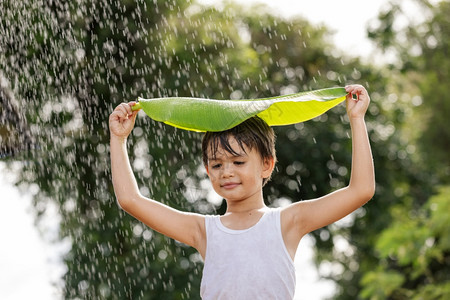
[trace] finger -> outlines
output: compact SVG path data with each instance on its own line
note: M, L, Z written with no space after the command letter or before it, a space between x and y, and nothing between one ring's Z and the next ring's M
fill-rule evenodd
M351 92L355 89L355 85L347 85L346 84L345 89L347 92Z
M121 112L123 117L126 117L131 114L130 113L127 108L128 108L128 105L125 103L120 104L117 108L117 111L120 111Z
M131 113L132 114L128 115L134 119L136 118L137 114L138 114L140 109L134 110L132 109L133 107L136 103L137 102L132 102L128 103L130 104L130 109Z
M351 94L355 94L359 92L358 88L354 86L349 86L351 87L347 87L346 90L347 92Z
M353 91L352 93L358 95L358 96L360 95L364 95L365 93L365 89L361 87L356 87Z
M349 92L348 93L346 96L346 99L350 101L351 100L358 101L359 99L359 94L353 91Z
M351 94L353 99L357 101L362 100L361 97L362 95L365 100L368 96L368 94L365 88L361 85L350 85L345 87L346 91L350 94ZM354 97L352 96L355 95Z
M114 114L116 118L119 122L123 122L123 121L128 119L129 117L129 116L125 109L121 108L117 108L114 113Z
M349 91L346 96L346 100L348 101L352 99L352 95Z
M127 105L127 110L130 114L131 115L134 111L133 112L132 107L137 103L134 101L130 101L132 102L128 102Z
M138 114L139 110L133 110L132 107L138 103L134 101L129 101L131 102L126 103L126 108L128 115L128 117L134 117Z
M121 108L123 108L127 115L131 115L132 113L131 106L127 103L123 103L119 106L121 106Z
M345 87L346 91L351 92L349 91L358 90L363 90L365 89L362 85L356 84L352 85L346 85Z
M134 122L137 116L139 111L133 111L131 116L130 117L133 122Z
M353 86L346 86L345 89L348 94L347 95L347 99L352 99L354 100L353 96L355 93L355 87Z

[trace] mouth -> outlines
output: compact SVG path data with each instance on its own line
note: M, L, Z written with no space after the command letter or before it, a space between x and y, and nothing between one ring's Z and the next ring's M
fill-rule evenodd
M239 185L241 184L239 183L232 182L228 183L225 183L220 186L223 188L228 189L232 189L238 186Z

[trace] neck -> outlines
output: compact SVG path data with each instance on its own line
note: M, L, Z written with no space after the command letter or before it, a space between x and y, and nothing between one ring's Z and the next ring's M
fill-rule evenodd
M252 211L261 209L266 208L266 206L264 202L263 195L262 191L261 191L257 193L248 198L241 200L234 201L226 199L227 205L227 209L226 213L247 213Z

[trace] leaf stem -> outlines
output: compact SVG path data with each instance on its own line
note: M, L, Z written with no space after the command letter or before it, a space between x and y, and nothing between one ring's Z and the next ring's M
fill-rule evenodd
M131 107L132 111L135 111L141 109L142 107L140 103L141 102L137 102L136 104Z

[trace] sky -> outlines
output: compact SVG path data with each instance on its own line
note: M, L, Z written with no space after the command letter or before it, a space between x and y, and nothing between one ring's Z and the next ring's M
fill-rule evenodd
M50 209L50 217L45 219L46 223L42 226L44 234L39 233L34 223L34 218L31 212L31 195L34 190L22 193L12 184L14 177L12 173L7 173L0 160L0 194L1 198L0 221L0 235L1 239L0 256L0 299L6 300L21 299L60 299L52 285L64 272L64 267L61 261L61 256L70 245L66 242L55 244L45 241L57 237L57 215ZM375 19L378 13L388 1L384 0L363 1L359 0L316 0L312 1L300 0L246 0L246 3L260 2L265 3L277 14L288 17L299 15L304 17L315 24L324 24L335 32L334 39L334 44L348 54L370 59L374 52L374 46L366 37L366 27L369 21ZM333 294L333 283L320 280L312 262L312 240L307 236L301 241L296 258L297 278L297 291L295 299L321 300ZM222 0L199 0L200 3L220 6Z
M63 273L63 267L59 262L59 246L46 242L35 226L33 217L31 213L31 193L21 193L13 184L14 177L12 173L7 173L4 163L0 162L0 193L2 205L0 211L0 235L1 239L0 256L0 299L8 300L17 299L57 299L51 282L56 280ZM58 223L46 224L50 231L46 234L47 238L49 233L54 236Z
M376 51L374 45L367 38L366 28L369 22L375 20L379 11L383 9L389 1L385 0L372 0L368 1L348 0L340 0L338 1L328 0L246 0L246 5L250 6L255 3L262 3L268 6L273 13L287 18L297 16L303 17L312 23L317 25L324 24L334 32L333 43L348 54L370 59ZM208 5L219 5L225 1L219 0L197 0L197 2Z

